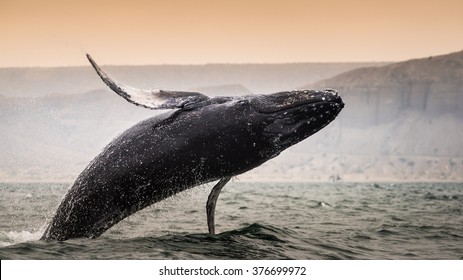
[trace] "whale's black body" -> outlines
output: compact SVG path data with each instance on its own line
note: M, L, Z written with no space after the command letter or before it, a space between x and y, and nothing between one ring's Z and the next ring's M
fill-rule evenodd
M243 97L226 97L210 98L198 93L152 92L166 95L173 105L169 105L156 99L156 108L171 108L175 110L143 121L129 129L113 140L89 165L79 176L68 191L60 205L55 216L43 235L44 239L62 240L81 237L97 237L109 228L126 217L154 203L180 192L198 185L221 179L224 185L230 177L243 173L278 155L281 151L313 134L325 126L335 118L344 105L338 94L334 90L316 91L311 90L283 92L270 95L259 95ZM149 108L149 103L141 104L133 94L122 95L117 90L124 91L121 85L109 79L91 60L100 75L111 88L130 101ZM170 94L185 97L184 99L172 101ZM214 208L219 189L213 202Z

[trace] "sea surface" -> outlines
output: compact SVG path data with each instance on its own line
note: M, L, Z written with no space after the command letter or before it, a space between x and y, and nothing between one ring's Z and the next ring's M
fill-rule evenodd
M48 222L52 217L68 187L68 184L0 184L0 259L463 259L463 183L416 183L398 184L380 183L374 184L338 183L250 183L235 180L225 186L218 200L216 211L216 235L207 234L205 204L212 184L197 187L149 207L127 218L96 239L76 239L63 242L39 240Z

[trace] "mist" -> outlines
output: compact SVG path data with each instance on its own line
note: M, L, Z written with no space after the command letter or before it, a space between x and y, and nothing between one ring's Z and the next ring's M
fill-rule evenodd
M237 178L244 181L356 181L369 182L388 181L463 181L463 51L446 55L417 59L396 63L306 63L284 64L240 64L133 66L102 66L118 80L133 87L199 91L208 95L237 95L262 94L295 89L336 89L343 98L346 106L337 119L321 131L284 152L278 157ZM100 151L116 136L139 121L160 113L130 104L106 88L89 66L84 67L36 68L0 68L0 146L0 181L27 182L71 182Z

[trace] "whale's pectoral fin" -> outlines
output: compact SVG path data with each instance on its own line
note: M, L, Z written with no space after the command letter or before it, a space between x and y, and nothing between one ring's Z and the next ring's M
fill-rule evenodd
M195 107L194 105L209 99L209 97L203 94L195 92L171 91L161 90L157 89L153 90L146 90L133 88L122 84L116 81L107 74L100 68L89 54L86 55L91 64L105 84L111 88L115 92L129 102L139 106L151 109L170 109Z
M230 181L231 177L227 177L223 178L214 186L209 195L208 198L206 205L207 219L209 234L215 234L215 208L218 197L223 187Z

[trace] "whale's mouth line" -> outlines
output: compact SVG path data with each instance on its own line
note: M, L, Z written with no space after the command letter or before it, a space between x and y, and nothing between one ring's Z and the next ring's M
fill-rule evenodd
M270 116L266 130L266 134L270 136L275 146L279 148L283 148L288 147L304 139L322 129L335 119L344 106L344 104L341 99L337 99L333 100L319 100L312 102L308 102L294 106L290 108L283 109L266 114Z
M295 111L301 110L301 108L304 109L304 107L310 108L312 106L330 106L335 105L333 106L337 107L337 111L339 111L344 107L344 103L341 101L314 101L312 102L304 103L295 105L295 106L287 108L282 108L278 110L266 111L256 108L256 111L263 114L282 114L289 113Z

